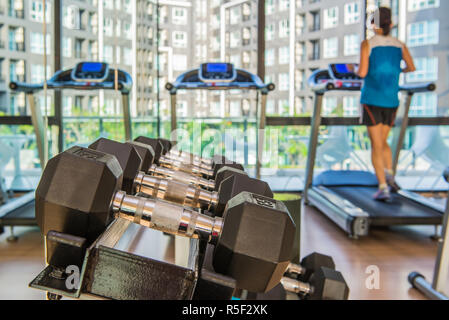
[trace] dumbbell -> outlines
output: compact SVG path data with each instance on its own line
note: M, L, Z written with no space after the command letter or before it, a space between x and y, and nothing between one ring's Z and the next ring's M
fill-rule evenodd
M240 170L245 170L241 164L228 160L222 156L214 156L212 166L201 165L189 163L184 159L171 159L163 155L163 148L161 142L156 139L140 136L134 140L141 143L147 144L153 147L155 154L155 162L161 166L168 168L174 171L182 171L186 173L204 177L208 179L214 179L218 171L224 166L233 167Z
M326 267L321 267L312 274L309 282L305 282L286 277L281 278L281 283L285 291L298 294L302 298L308 300L348 300L349 288L344 278L340 272Z
M247 175L244 171L236 168L225 166L221 167L217 172L214 180L207 179L181 171L172 170L168 168L157 166L155 163L156 153L151 145L135 141L130 141L126 144L132 144L142 159L142 166L141 170L146 173L152 175L164 178L168 180L173 180L198 186L210 190L218 191L221 181L232 175L237 174Z
M44 170L36 191L36 217L40 228L44 235L51 231L64 233L84 238L87 246L91 245L106 228L114 218L124 219L140 225L168 233L193 238L203 239L215 245L213 263L215 271L235 278L238 288L258 292L267 291L279 283L288 264L294 240L295 225L285 205L280 201L243 191L228 202L223 217L211 217L181 206L156 199L150 199L129 195L120 190L123 179L123 173L117 159L112 155L82 147L73 147L49 160Z
M335 270L335 264L332 257L315 252L310 254L302 259L300 264L289 263L289 264L286 270L286 275L292 278L293 277L304 282L309 281L314 272L320 268L320 267L324 267Z
M335 270L335 264L332 257L315 252L310 254L302 259L300 264L297 264L290 262L286 270L284 275L286 279L285 281L288 282L300 281L300 283L308 282L315 271L319 270L319 268L324 267ZM264 293L248 293L249 299L262 300L286 300L286 292L281 283L268 292Z
M123 191L129 194L139 193L148 196L194 208L199 208L213 211L216 215L221 216L228 201L243 190L273 198L273 193L266 182L248 177L246 174L240 174L236 173L222 181L218 192L205 190L201 188L188 184L144 174L140 169L142 160L133 144L126 144L103 138L100 138L88 147L95 150L107 153L115 156L119 162L123 171Z
M202 157L180 150L176 150L172 148L174 146L174 142L161 138L156 139L161 143L162 147L162 155L167 158L175 160L179 160L183 162L186 162L200 166L204 166L204 168L208 169L212 169L213 165L217 160L222 161L219 163L224 163L226 158L221 156L214 156L214 158L208 158Z

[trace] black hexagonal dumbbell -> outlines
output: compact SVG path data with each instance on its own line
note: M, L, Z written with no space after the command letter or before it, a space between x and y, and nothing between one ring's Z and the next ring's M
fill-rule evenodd
M234 173L221 182L218 192L205 190L195 186L176 181L161 178L145 174L140 170L141 166L141 160L133 144L123 143L103 138L101 138L89 146L89 148L107 153L116 156L121 166L124 173L123 190L129 194L133 194L137 193L194 208L200 208L212 211L216 215L221 216L228 201L236 195L243 191L248 191L256 194L260 194L272 198L273 194L267 183L263 181L251 178L244 174Z
M340 272L326 267L321 267L313 273L309 282L304 282L286 277L281 278L281 283L285 291L296 293L304 299L309 300L347 300L349 295L349 288L344 278Z
M335 270L335 264L332 257L315 252L310 254L302 259L300 264L290 263L289 264L285 272L286 279L289 278L293 281L294 280L298 280L302 282L308 282L313 274L322 267L324 267ZM281 283L268 292L264 293L249 293L248 295L249 299L254 300L286 300L286 292Z
M155 152L155 163L173 171L181 171L188 174L192 174L210 179L214 179L218 171L224 166L233 167L240 170L245 170L241 164L229 160L222 156L217 155L212 158L212 164L206 164L200 161L196 163L193 158L180 158L173 155L169 156L163 154L163 150L162 143L157 139L140 136L134 140L152 146Z
M332 257L330 256L315 252L310 254L302 259L300 265L292 263L291 262L287 268L286 273L289 277L296 278L299 280L307 282L309 281L314 272L321 267L325 267L331 269L335 269L335 264Z
M129 195L120 190L123 179L122 172L119 162L114 156L87 148L74 147L50 159L44 170L36 192L36 215L38 223L44 236L51 232L59 232L86 239L87 247L92 244L114 218L125 219L134 223L168 233L189 237L198 237L215 244L213 264L216 271L234 277L238 288L259 292L267 291L279 283L288 264L294 240L295 225L287 209L283 203L272 199L246 192L241 193L229 201L223 217L211 217L187 208L156 199L150 199Z

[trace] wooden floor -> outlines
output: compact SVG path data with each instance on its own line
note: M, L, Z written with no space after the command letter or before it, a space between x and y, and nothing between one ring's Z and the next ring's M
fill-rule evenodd
M419 271L431 279L436 253L437 243L429 238L434 232L433 227L403 227L391 229L380 229L372 231L370 237L357 240L352 240L323 215L312 209L308 208L303 211L301 250L303 255L316 251L334 256L337 267L343 274L350 288L350 299L424 299L422 295L411 288L407 281L407 274L412 271ZM18 243L7 243L6 238L9 234L9 229L0 237L0 299L43 299L45 295L40 291L28 288L28 284L44 267L43 258L43 243L38 228L15 228L15 232L19 237ZM380 271L380 290L367 290L365 283L368 276L366 269L374 264Z

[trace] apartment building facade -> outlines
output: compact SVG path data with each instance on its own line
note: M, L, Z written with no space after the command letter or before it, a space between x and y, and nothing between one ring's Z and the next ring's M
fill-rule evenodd
M63 30L62 45L63 67L68 68L83 60L102 60L127 71L133 76L134 84L131 104L134 116L169 116L169 96L164 88L165 82L174 80L177 75L206 61L227 61L252 72L257 71L257 0L63 0ZM266 21L265 82L275 82L277 89L269 97L267 104L268 114L287 116L310 114L313 106L313 94L308 87L307 80L313 71L334 62L358 62L360 43L364 37L365 0L266 0ZM439 36L449 23L443 17L449 6L448 1L434 0L367 0L367 11L373 10L378 5L392 6L398 27L395 34L408 44L416 60L418 72L406 77L406 81L437 81L438 92L418 95L413 101L412 112L417 115L447 114L447 78L441 74L448 69L447 48L449 40ZM8 81L43 82L43 0L0 0L0 111L7 114L23 114L27 111L25 95L8 92ZM256 114L255 97L245 92L233 91L225 95L218 92L180 92L178 99L178 111L180 117L238 117ZM115 92L100 93L68 92L63 94L63 109L66 116L76 115L77 110L112 116L121 113L120 100ZM324 112L328 114L354 116L359 113L358 94L329 95L324 101ZM47 75L52 75L53 48L52 29L52 1L47 1ZM39 95L39 103L43 104L43 96Z

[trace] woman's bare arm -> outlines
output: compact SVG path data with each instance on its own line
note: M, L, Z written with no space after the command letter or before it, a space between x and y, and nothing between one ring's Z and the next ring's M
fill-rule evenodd
M408 48L404 44L403 51L403 60L404 60L406 64L406 68L403 69L402 72L407 73L416 71L416 67L415 67L413 59L410 53Z
M362 77L360 78L364 78L367 76L369 68L369 45L367 40L364 40L361 45L360 59L359 68L357 72L358 76Z

